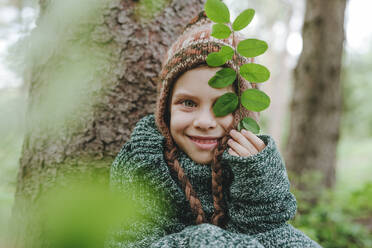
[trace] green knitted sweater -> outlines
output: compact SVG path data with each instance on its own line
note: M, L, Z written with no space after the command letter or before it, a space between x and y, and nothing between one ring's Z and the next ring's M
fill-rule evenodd
M209 224L193 225L195 217L192 213L189 204L181 187L175 175L171 174L163 156L164 144L164 138L156 128L154 115L148 115L138 122L128 142L122 148L111 167L111 185L124 191L136 183L136 193L131 198L142 204L138 211L142 218L128 222L112 233L106 243L106 247L240 247L321 247L304 234L286 222L296 214L296 200L289 190L290 186L282 157L276 147L274 140L268 135L257 136L264 141L266 146L260 153L247 157L232 156L226 150L222 156L222 162L224 166L224 195L228 208L229 221L225 229ZM214 209L211 188L211 170L210 166L195 163L185 153L181 151L178 158L181 165L189 179L201 202L207 219L211 217Z

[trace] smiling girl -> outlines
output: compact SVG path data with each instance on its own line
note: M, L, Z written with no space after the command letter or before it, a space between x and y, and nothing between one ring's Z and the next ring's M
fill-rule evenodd
M170 129L172 137L178 147L186 153L193 161L203 164L208 164L212 161L213 151L217 146L217 142L225 136L232 127L233 123L233 118L232 114L222 117L216 118L213 113L212 107L218 98L225 93L234 91L232 87L219 89L211 88L208 84L209 79L214 76L217 71L221 69L220 67L214 68L206 66L201 66L190 70L181 75L175 84L170 101ZM265 146L261 139L256 138L259 142L260 150ZM230 141L235 143L233 140Z
M241 106L234 112L222 117L215 117L213 110L213 105L219 97L228 92L239 93L256 86L240 78L240 89L236 83L228 88L217 89L209 86L208 82L221 67L213 68L206 65L207 53L218 51L221 46L232 46L232 39L218 40L210 36L211 24L205 17L205 13L200 13L186 28L183 33L171 47L165 57L159 81L158 98L155 115L147 115L138 122L129 140L123 147L112 165L111 174L111 182L114 187L126 191L136 181L137 193L131 197L142 204L137 213L143 217L126 223L110 237L106 247L318 247L320 246L286 222L296 214L296 200L289 190L289 183L284 163L273 139L268 135L255 135L247 130L237 131L236 127L241 117L250 116L258 121L258 113L248 111ZM238 56L240 63L252 62ZM235 68L231 61L224 65Z

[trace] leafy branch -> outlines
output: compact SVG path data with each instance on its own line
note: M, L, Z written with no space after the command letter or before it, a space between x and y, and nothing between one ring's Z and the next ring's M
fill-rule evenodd
M235 111L238 107L240 102L245 109L252 111L259 112L269 107L270 103L270 98L264 92L257 89L248 89L240 94L240 81L237 73L246 80L252 83L261 83L267 81L270 76L270 72L265 66L254 63L243 64L238 69L238 54L244 57L250 58L258 56L264 53L268 48L267 42L256 39L246 39L239 42L237 47L235 43L235 32L241 30L249 25L255 14L254 9L247 9L240 13L233 23L230 22L230 13L228 7L220 0L208 0L205 4L205 11L208 18L215 23L212 27L212 36L222 40L227 39L232 35L233 42L232 47L228 46L222 46L220 51L209 53L206 61L209 66L214 67L218 67L223 65L230 60L233 60L234 69L228 67L220 70L209 80L208 84L214 88L222 88L230 86L237 80L239 92L236 94L230 92L220 96L212 108L216 117L220 117L225 116ZM242 116L237 128L239 131L243 128L257 134L260 130L258 123L252 118L248 117L242 118Z

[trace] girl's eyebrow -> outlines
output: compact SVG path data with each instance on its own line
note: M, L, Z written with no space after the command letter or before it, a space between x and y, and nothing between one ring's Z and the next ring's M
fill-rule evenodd
M185 93L181 92L183 93L179 93L174 96L174 99L185 98L185 97L188 98L197 98L197 97L193 95L188 93Z
M199 99L199 97L192 94L190 94L185 92L181 92L174 95L176 96L173 96L173 99L176 100L184 98L195 99ZM214 97L213 101L217 100L217 98L221 97L219 96L221 95Z

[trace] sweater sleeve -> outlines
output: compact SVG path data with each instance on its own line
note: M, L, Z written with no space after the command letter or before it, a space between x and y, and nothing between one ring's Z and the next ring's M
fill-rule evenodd
M189 226L179 233L175 233L164 237L159 240L152 245L151 244L151 248L163 248L167 247L182 248L197 248L201 247L208 248L213 248L217 247L221 248L234 247L259 248L263 248L263 246L255 239L251 236L243 234L233 233L220 228L214 225L210 224L200 224L202 225Z
M299 247L318 248L321 246L312 240L303 233L286 222L295 216L297 206L295 196L289 191L290 185L283 159L278 150L273 139L267 135L259 135L258 137L263 140L266 146L262 151L249 157L239 157L230 155L227 151L224 152L222 160L232 172L233 178L230 187L230 193L228 201L229 213L231 218L227 229L235 232L249 234L256 239L265 247L276 247L286 248Z
M241 157L230 155L226 150L222 156L222 161L233 174L230 191L227 202L229 210L230 220L228 224L231 229L241 233L249 233L253 234L267 231L280 226L294 216L297 208L295 197L289 190L290 186L284 162L277 148L273 139L267 135L259 135L258 137L263 140L266 146L262 151L257 154L247 157Z
M282 248L322 248L319 244L312 240L307 236L299 230L295 228L290 224L286 223L281 226L281 227L273 229L269 231L252 235L255 238L265 247Z

